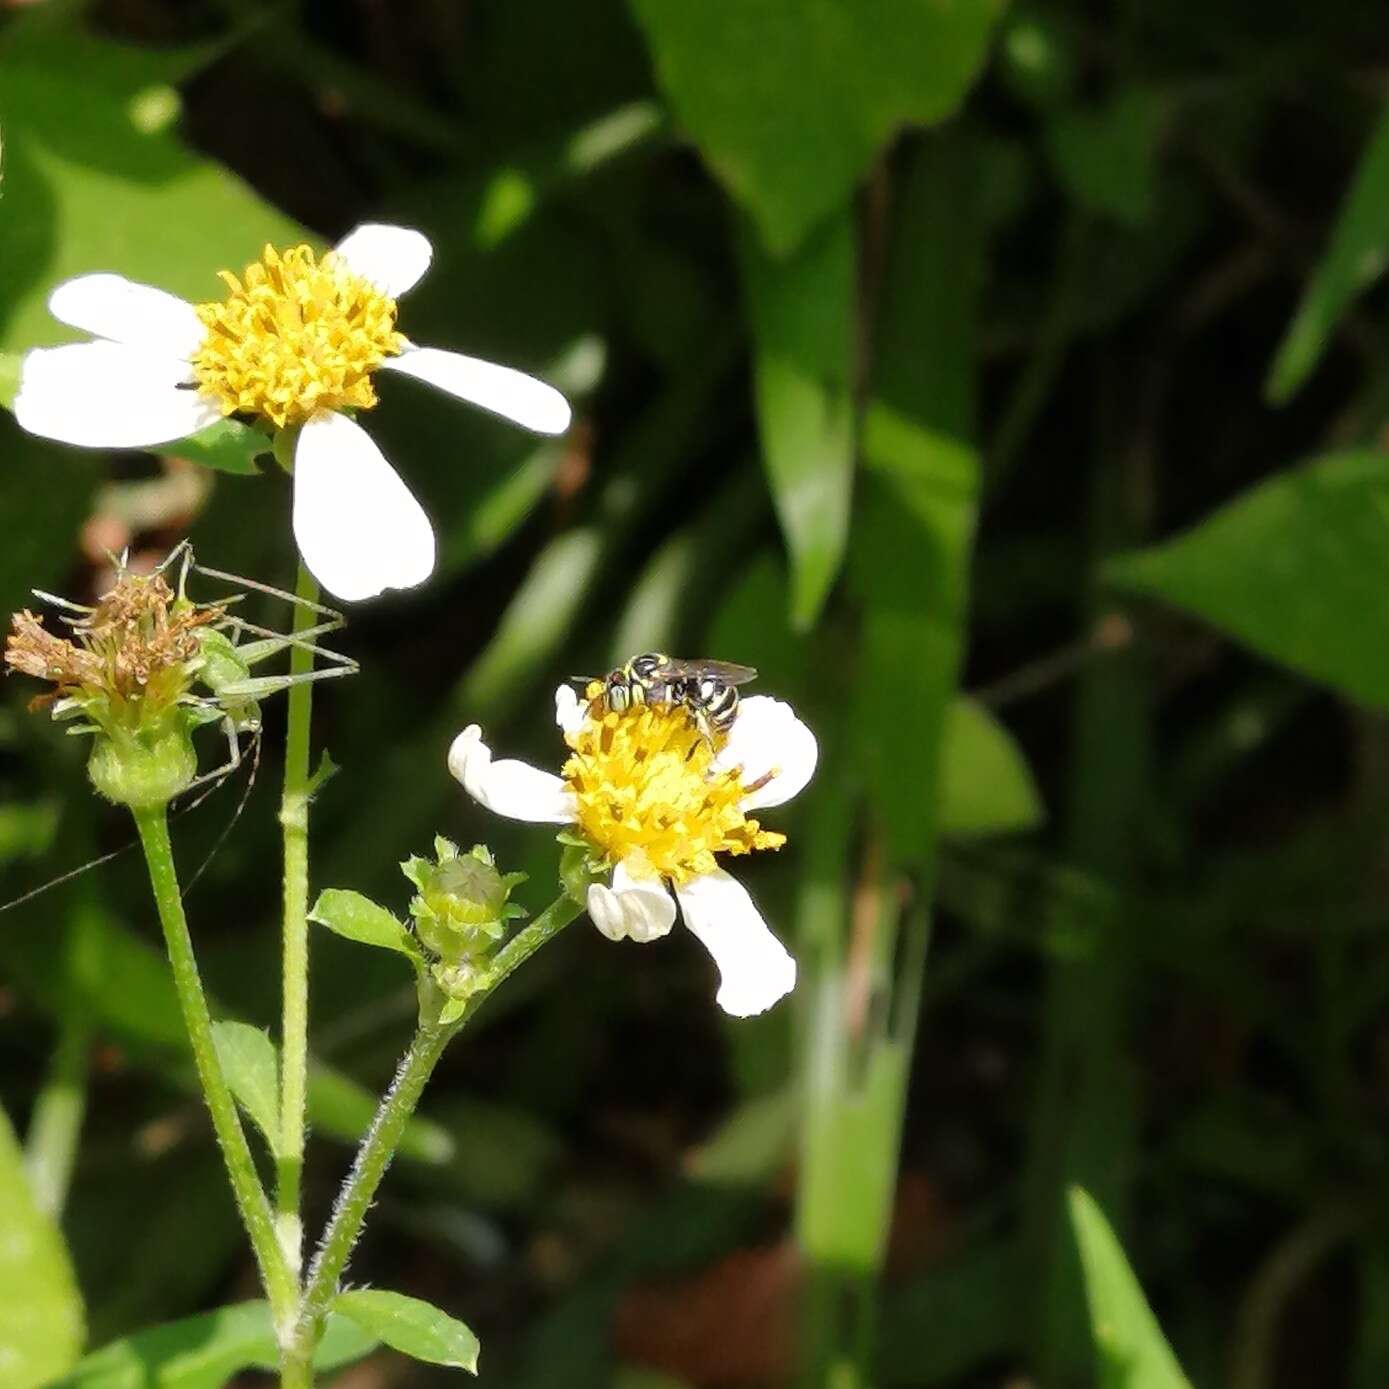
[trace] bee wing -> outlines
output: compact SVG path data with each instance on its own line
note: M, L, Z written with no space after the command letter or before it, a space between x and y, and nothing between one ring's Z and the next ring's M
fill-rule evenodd
M671 660L662 671L670 679L690 679L713 678L731 686L747 683L756 678L758 672L754 668L734 663L714 660L695 659L691 660Z

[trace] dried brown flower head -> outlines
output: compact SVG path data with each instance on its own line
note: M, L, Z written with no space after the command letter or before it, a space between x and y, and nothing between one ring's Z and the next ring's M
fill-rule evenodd
M124 574L96 607L70 623L71 638L63 638L45 629L41 618L26 610L14 616L4 658L10 668L52 683L54 690L37 702L70 697L104 706L103 711L123 722L138 721L170 706L187 690L190 679L188 665L199 653L198 629L223 617L222 609L179 602L162 575L144 576Z

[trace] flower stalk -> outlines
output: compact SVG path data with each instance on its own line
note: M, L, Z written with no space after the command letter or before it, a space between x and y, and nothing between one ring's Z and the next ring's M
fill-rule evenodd
M307 1277L295 1339L285 1352L286 1367L293 1366L282 1381L283 1389L301 1389L313 1380L304 1376L368 1210L429 1079L446 1046L463 1027L486 996L584 910L582 904L566 891L499 951L480 976L463 1014L448 1024L424 1017L357 1153Z
M277 1228L287 1259L297 1273L301 1260L300 1193L303 1163L307 1080L308 983L308 851L310 784L310 736L313 683L302 678L289 689L283 793L280 814L283 839L283 985L280 1138L277 1163ZM320 589L301 560L298 573L294 630L296 636L311 625ZM308 675L313 665L313 651L306 642L291 647L290 677Z
M287 1263L278 1240L270 1206L260 1182L236 1107L215 1049L211 1018L193 951L168 831L166 806L140 806L133 810L171 965L173 979L198 1074L239 1213L251 1242L260 1274L277 1324L292 1316L298 1299L297 1280Z

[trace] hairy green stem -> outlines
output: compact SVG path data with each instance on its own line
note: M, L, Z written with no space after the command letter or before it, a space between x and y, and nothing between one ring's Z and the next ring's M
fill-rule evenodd
M582 911L582 904L564 893L501 949L481 977L467 1012L456 1021L442 1026L422 1023L374 1117L354 1161L308 1275L295 1342L286 1352L286 1364L293 1360L296 1377L304 1373L369 1208L425 1086L446 1045L466 1023L485 997ZM281 1382L296 1389L312 1380L293 1378Z
M303 679L289 689L283 794L280 815L283 837L283 990L280 1137L277 1161L277 1204L279 1236L287 1258L297 1274L301 1259L300 1187L303 1166L307 1073L308 985L308 832L310 789L310 736L313 682ZM301 560L298 573L293 631L296 635L314 623L319 587ZM313 667L313 651L299 643L291 648L290 675L306 675Z
M257 1174L236 1107L216 1052L210 1014L198 971L183 906L168 830L166 806L136 808L134 814L168 951L174 983L203 1093L227 1170L238 1210L250 1238L262 1280L277 1324L293 1314L298 1292L295 1278L287 1265L276 1233L271 1209Z

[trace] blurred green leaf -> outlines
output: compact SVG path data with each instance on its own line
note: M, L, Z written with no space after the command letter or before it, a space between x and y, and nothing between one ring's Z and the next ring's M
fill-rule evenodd
M1119 1243L1098 1205L1079 1187L1069 1189L1070 1218L1083 1266L1101 1389L1191 1389L1166 1342Z
M228 1085L237 1101L261 1130L273 1155L278 1152L278 1113L279 1099L278 1060L275 1045L263 1030L240 1022L218 1021L213 1024L214 1045Z
M762 454L771 492L792 561L792 623L803 630L814 623L841 568L848 537L855 438L852 381L854 375L857 285L853 212L846 206L793 257L782 262L769 257L749 235L742 238L742 267L748 294L755 345L754 380Z
M0 353L0 405L8 409L12 407L14 396L18 388L21 358L17 353Z
M777 255L794 250L817 222L845 204L878 148L903 124L939 122L957 107L979 70L1000 4L989 0L823 0L810 7L795 0L704 0L698 4L672 4L659 0L631 0L652 49L657 75L675 110L716 173L756 219L763 242Z
M1298 307L1273 360L1264 391L1269 401L1277 405L1288 401L1314 369L1323 354L1337 323L1351 301L1382 275L1389 257L1389 106L1385 107L1369 140L1333 230L1330 245L1306 287Z
M470 1096L448 1097L431 1111L431 1120L442 1130L458 1136L449 1163L449 1177L457 1182L468 1203L493 1209L516 1209L528 1205L543 1191L563 1148L557 1136L531 1112L516 1105L501 1105ZM421 1174L437 1190L437 1176Z
M693 1152L687 1166L687 1173L692 1179L710 1184L762 1186L768 1184L793 1158L799 1106L793 1088L788 1087L745 1101L727 1116L713 1136Z
M423 1362L464 1369L476 1375L479 1350L477 1338L465 1325L429 1303L397 1293L380 1290L354 1290L339 1294L334 1309L392 1348Z
M348 890L328 889L321 893L309 914L309 920L319 923L346 939L399 953L414 961L420 960L420 952L408 930L393 914L360 893Z
M37 1208L24 1171L22 1153L6 1115L0 1110L0 1376L7 1389L39 1389L67 1370L79 1357L84 1337L84 1309L63 1239L56 1225Z
M118 1038L143 1049L152 1049L161 1067L186 1057L187 1043L178 1002L163 955L119 923L104 917L82 961L83 996L95 1019ZM378 1098L344 1074L319 1062L312 1062L308 1090L309 1119L317 1131L353 1145L360 1140L374 1114ZM55 960L56 943L36 931L0 932L0 963L30 997L57 1014L65 1003L54 983L62 978ZM399 1152L404 1156L433 1165L449 1160L455 1148L451 1136L418 1114L408 1124ZM191 1084L191 1067L184 1078Z
M1277 476L1244 494L1186 533L1154 548L1119 556L1106 567L1109 578L1123 588L1153 595L1202 617L1258 651L1375 707L1389 707L1389 612L1382 599L1389 586L1389 457L1365 451L1329 455Z
M225 169L190 152L163 124L151 126L141 95L152 83L167 83L207 59L206 49L165 55L111 44L75 31L34 29L0 43L0 124L6 132L6 255L0 262L0 349L14 350L65 340L75 335L50 317L45 304L51 287L70 276L93 271L114 271L198 301L218 294L219 268L241 269L267 242L291 244L303 239L303 231Z
M1047 131L1047 149L1060 182L1082 208L1132 227L1140 227L1151 218L1156 202L1156 155L1166 110L1156 92L1135 86L1122 89L1102 105L1065 110L1054 117Z
M253 1368L273 1372L279 1358L269 1305L261 1300L225 1306L214 1311L155 1327L113 1342L84 1358L54 1389L221 1389L239 1371ZM314 1368L326 1372L358 1360L376 1347L379 1339L349 1319L332 1316L314 1357Z
M318 1063L311 1063L308 1085L308 1113L315 1131L355 1145L367 1131L375 1115L380 1098L342 1072ZM448 1162L455 1154L456 1146L449 1132L423 1115L415 1114L408 1124L397 1151L401 1157L432 1165Z
M982 704L965 697L957 697L948 708L943 735L940 798L940 825L942 833L958 838L1012 832L1033 828L1044 820L1044 811L1026 759L1003 726Z
M864 607L854 729L876 814L896 863L926 861L934 850L940 805L941 763L946 717L955 695L966 613L967 581L979 486L979 459L973 444L973 339L981 248L970 214L971 168L962 150L924 149L901 181L891 233L877 328L876 368L863 428L864 465L853 539L851 578Z
M1016 1330L1009 1317L999 1312L1021 1296L1024 1268L1019 1250L1012 1245L986 1244L923 1276L888 1291L884 1300L879 1344L874 1363L875 1383L886 1389L909 1389L955 1379L985 1360L1001 1357L1013 1349Z

